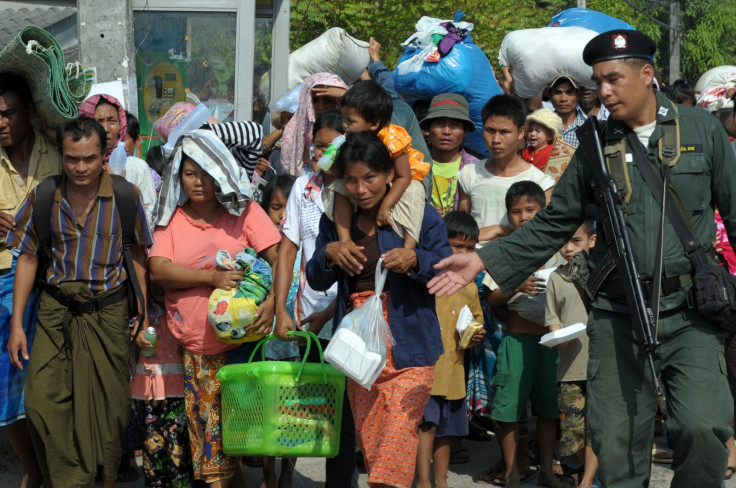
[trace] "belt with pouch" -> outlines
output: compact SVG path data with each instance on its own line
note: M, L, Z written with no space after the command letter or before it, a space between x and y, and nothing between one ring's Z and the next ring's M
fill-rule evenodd
M693 282L691 273L686 273L672 277L662 277L661 282L661 296L666 296L679 291L689 285ZM604 282L598 291L615 296L625 296L622 285L618 276L612 276ZM650 299L652 291L652 280L642 281L642 287L645 298Z

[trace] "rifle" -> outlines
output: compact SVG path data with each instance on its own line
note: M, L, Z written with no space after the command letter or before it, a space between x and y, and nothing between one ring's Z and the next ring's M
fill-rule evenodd
M663 396L663 391L659 381L654 362L654 354L660 343L654 338L655 317L645 298L632 252L632 248L622 208L622 199L615 182L610 175L604 158L602 145L599 136L599 127L596 117L589 117L587 121L576 130L577 138L598 183L598 191L602 209L601 223L604 227L608 251L615 261L620 276L636 334L641 342L640 346L645 351L653 379L655 390L658 396Z

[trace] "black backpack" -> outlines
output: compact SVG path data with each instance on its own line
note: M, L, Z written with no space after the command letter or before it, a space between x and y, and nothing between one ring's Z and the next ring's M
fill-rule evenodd
M112 175L114 196L122 229L122 242L124 265L127 271L129 283L127 287L128 293L129 319L139 315L138 328L142 324L145 318L145 302L135 269L132 254L132 244L135 240L135 225L137 209L137 201L131 184L122 177L117 175ZM39 243L38 253L39 261L36 279L36 288L40 291L49 286L46 282L46 273L52 262L50 223L52 206L55 194L62 181L61 175L55 175L47 178L37 186L32 216L33 224ZM138 303L143 304L142 310L139 310Z

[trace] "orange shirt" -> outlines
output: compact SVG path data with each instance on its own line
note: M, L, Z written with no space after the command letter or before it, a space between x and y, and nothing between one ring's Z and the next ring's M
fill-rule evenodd
M429 172L430 167L429 163L424 161L424 155L419 151L411 147L412 138L404 128L397 125L391 124L381 129L377 135L388 148L392 158L395 159L404 153L408 156L412 172L412 179L418 181L422 181Z

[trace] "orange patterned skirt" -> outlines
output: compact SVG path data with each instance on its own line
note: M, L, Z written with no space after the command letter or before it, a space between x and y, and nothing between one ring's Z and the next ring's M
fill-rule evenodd
M420 367L412 367L396 370L391 345L387 342L387 362L383 370L369 391L348 378L347 390L355 423L358 443L363 454L369 485L380 484L403 488L411 487L414 479L418 442L418 427L429 399L434 379L434 366ZM357 307L368 299L374 292L362 292L351 295L352 307ZM388 306L390 294L385 291L383 301L383 311L384 317L388 323Z

